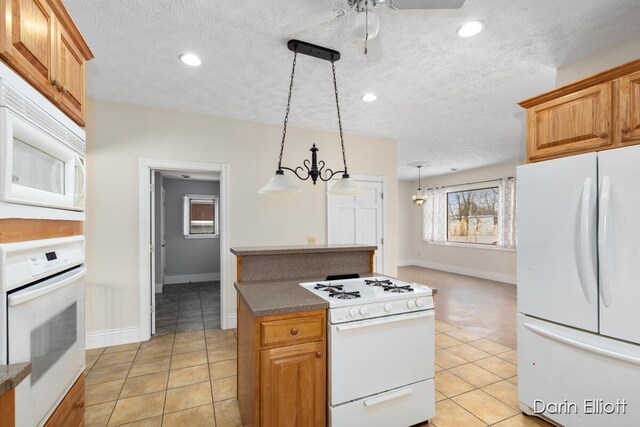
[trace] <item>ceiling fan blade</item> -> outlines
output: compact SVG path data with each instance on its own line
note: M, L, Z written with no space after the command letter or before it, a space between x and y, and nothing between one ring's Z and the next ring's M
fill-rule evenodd
M371 39L367 42L367 52L366 56L367 62L376 62L381 60L383 56L383 50L381 36L379 33L375 38Z
M465 1L466 0L386 0L391 8L399 10L408 10L431 9L458 9L462 7Z
M301 20L283 26L282 31L283 35L290 35L307 30L345 15L346 11L340 9L338 10L332 10L311 16Z

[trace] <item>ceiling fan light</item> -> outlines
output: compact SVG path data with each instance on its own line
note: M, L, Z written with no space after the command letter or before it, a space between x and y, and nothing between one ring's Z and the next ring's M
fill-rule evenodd
M355 16L353 23L353 37L359 40L365 40L367 37L367 11L363 10ZM375 38L378 34L380 29L380 17L372 10L368 8L368 38L371 39Z
M342 178L333 185L331 187L327 192L327 194L332 195L358 195L363 194L363 191L357 182L351 179L348 174L344 174Z
M290 177L284 175L283 170L278 170L275 175L271 177L269 181L257 192L261 194L280 193L298 193L302 191L293 183Z

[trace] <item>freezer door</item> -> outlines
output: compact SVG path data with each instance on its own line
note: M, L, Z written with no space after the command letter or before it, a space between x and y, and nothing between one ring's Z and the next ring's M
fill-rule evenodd
M634 146L599 153L599 239L600 293L600 332L605 335L633 342L640 343L640 281L640 195L638 187L640 180L640 146Z
M530 414L534 412L549 418L558 424L567 427L638 427L640 418L640 346L532 318L518 314L518 396L523 412Z
M598 332L598 305L596 267L597 226L596 213L597 153L582 155L520 166L517 170L517 245L518 311L536 317L594 332Z

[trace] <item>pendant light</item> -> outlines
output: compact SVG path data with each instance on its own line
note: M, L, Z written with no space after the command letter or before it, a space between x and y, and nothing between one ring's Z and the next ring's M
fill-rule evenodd
M417 192L416 193L412 198L413 203L419 206L423 205L425 203L426 199L426 198L423 191L421 187L421 169L423 166L422 164L418 164L416 167L418 168L418 173L419 179Z
M331 180L336 175L341 174L342 178L333 185L327 193L334 195L353 195L362 194L362 190L356 182L350 179L348 172L340 111L335 65L335 61L340 60L340 53L334 50L297 40L290 40L287 47L294 53L288 97L284 121L282 138L277 169L274 176L260 189L258 193L293 193L301 191L284 172L286 170L292 172L301 180L305 181L309 179L316 185L318 179L326 182ZM319 150L314 143L310 149L311 155L311 160L305 159L302 166L292 168L281 165L283 155L294 80L297 57L298 53L329 61L331 62L339 130L343 164L343 170L335 171L329 168L325 168L325 164L323 160L318 161L318 154Z

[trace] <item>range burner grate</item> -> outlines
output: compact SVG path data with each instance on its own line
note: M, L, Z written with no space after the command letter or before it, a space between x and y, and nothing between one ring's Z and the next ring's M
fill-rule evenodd
M330 297L340 299L352 299L361 298L360 292L358 291L349 292L340 290L342 291L330 291L329 296Z
M371 280L366 280L365 278L365 284L371 286L378 286L382 287L387 286L391 286L395 285L390 281L392 280L381 280L377 279Z
M403 286L399 286L395 284L390 284L392 285L388 285L384 286L383 284L383 288L385 292L400 293L405 293L412 292L415 290L410 286L409 285Z
M343 289L343 285L338 284L334 285L330 284L328 285L324 285L319 283L315 285L314 289L317 290L322 290L328 292L342 291Z

